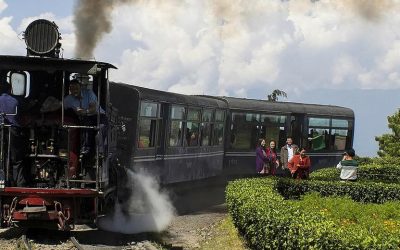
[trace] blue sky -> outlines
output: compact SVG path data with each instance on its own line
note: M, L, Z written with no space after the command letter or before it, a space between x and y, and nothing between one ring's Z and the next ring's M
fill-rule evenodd
M288 92L288 101L308 102L346 106L354 109L356 113L356 128L355 149L362 155L375 155L377 148L374 136L388 131L386 117L400 108L400 101L394 96L400 89L400 23L400 0L330 0L318 1L300 0L296 1L264 0L206 0L202 1L180 0L161 1L157 0L132 0L94 1L95 5L89 6L91 1L31 0L0 0L0 54L25 54L25 46L18 36L33 19L46 18L57 23L62 34L63 57L89 57L112 63L119 68L111 73L113 80L164 90L188 94L224 95L264 99L274 88ZM82 6L83 2L88 4L79 16L83 25L78 26L73 23L76 6ZM97 29L90 26L97 22L110 27L103 33L93 33ZM88 48L89 38L99 37L92 47ZM79 30L84 32L77 36Z

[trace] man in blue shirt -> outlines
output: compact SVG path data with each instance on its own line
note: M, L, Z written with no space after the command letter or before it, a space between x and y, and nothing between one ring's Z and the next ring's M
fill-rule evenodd
M9 95L10 87L11 86L7 83L2 83L0 86L0 94L1 92L0 101L0 114L1 112L0 118L0 122L3 123L13 125L19 127L19 125L16 119L16 114L17 110L18 102L15 98ZM11 115L4 115L6 114L13 114Z
M97 97L92 90L86 89L82 89L79 81L75 79L70 81L69 90L70 94L64 98L64 109L72 109L76 114L81 115L92 115L96 114ZM100 113L104 113L104 112L100 107Z
M80 81L76 79L70 80L69 91L71 93L64 98L64 109L67 110L69 109L74 111L80 118L80 124L84 126L95 126L97 123L97 97L92 90L82 88ZM80 154L82 158L85 154L93 153L90 149L94 146L95 134L95 130L90 128L86 129L81 129L81 145ZM103 142L104 118L101 116L100 133L99 137L103 139L97 139L101 150L103 147ZM104 111L100 106L99 110L101 115L106 113Z
M22 137L17 117L17 110L18 102L15 98L10 95L10 91L11 87L8 83L4 83L0 83L0 123L4 133L3 136L6 138L1 138L1 143L4 143L5 147L3 153L3 159L1 159L3 162L7 160L7 156L6 155L8 151L7 148L8 142L7 135L10 131L10 158L9 156L11 168L13 169L9 169L10 173L10 179L13 172L17 171L17 176L14 176L14 179L19 187L26 184L24 176L23 160L26 149L26 143L23 142L23 135ZM6 164L2 166L8 166Z

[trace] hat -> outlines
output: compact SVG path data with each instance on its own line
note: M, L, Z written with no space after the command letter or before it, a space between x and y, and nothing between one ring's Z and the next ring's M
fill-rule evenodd
M355 155L355 150L353 149L350 149L346 150L344 154L346 154L350 156L350 157L354 157Z

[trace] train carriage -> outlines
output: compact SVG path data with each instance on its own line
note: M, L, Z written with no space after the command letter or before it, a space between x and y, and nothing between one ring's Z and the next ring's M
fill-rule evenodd
M121 120L125 122L126 131L119 134L117 141L118 149L122 163L135 171L147 173L155 177L163 184L191 181L221 175L223 166L224 148L223 140L224 136L225 119L227 108L226 102L213 98L198 96L191 96L165 92L119 83L112 83L110 88L111 96L111 102L118 111Z
M354 131L354 113L351 109L337 106L284 102L271 102L264 100L224 97L228 104L229 110L229 116L227 120L227 127L225 151L225 171L228 175L255 173L254 162L254 152L258 138L264 138L268 141L274 139L277 143L278 154L281 147L285 145L287 136L292 137L295 144L307 149L312 161L312 169L316 169L335 165L341 158L343 151L352 147Z

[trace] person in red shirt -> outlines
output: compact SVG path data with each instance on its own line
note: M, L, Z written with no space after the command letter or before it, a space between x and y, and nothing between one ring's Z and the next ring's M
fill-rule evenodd
M302 148L300 152L300 154L294 155L290 161L288 163L288 167L294 179L307 179L309 175L311 164L310 158L306 155L306 149Z

